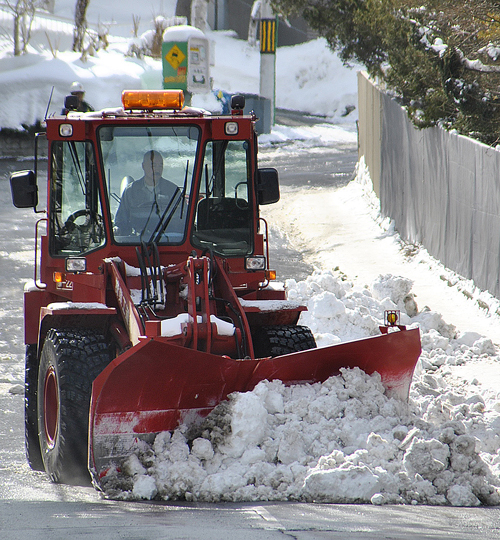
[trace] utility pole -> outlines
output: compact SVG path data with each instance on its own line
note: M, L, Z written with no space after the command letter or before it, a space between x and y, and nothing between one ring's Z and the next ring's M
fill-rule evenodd
M271 103L271 126L274 125L275 115L276 65L277 27L277 18L273 13L270 2L270 0L262 0L260 11L260 85L260 96L269 99Z

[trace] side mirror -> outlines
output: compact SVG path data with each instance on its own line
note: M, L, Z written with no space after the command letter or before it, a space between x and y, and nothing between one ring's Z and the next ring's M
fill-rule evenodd
M36 183L36 177L34 172L30 170L26 171L21 171L13 173L10 176L11 192L14 206L18 208L33 208L36 212L36 207L38 203L38 187Z
M257 187L258 201L260 205L272 204L278 202L280 198L279 184L278 177L278 171L274 168L260 168L257 172Z

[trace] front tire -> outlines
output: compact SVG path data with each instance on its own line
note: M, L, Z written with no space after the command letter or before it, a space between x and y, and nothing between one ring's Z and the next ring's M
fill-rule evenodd
M45 470L53 482L77 485L87 485L91 482L88 470L88 427L90 400L93 381L110 361L110 356L108 346L103 335L96 331L87 329L51 329L47 334L41 354L38 378L38 429L41 455Z
M253 337L254 353L257 358L274 357L315 348L316 344L314 337L311 331L308 327L302 326L276 325L278 326L266 326L258 328Z
M44 467L41 455L38 431L37 396L38 382L38 369L37 346L32 344L26 346L25 367L25 443L26 457L29 465L33 470L44 471Z

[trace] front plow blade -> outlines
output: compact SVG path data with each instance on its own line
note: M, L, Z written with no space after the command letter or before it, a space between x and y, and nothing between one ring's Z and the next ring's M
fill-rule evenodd
M323 382L342 368L358 367L369 374L378 372L389 395L407 399L413 372L421 350L419 330L414 329L286 355L274 358L237 360L177 346L159 338L142 342L114 360L94 381L91 401L89 443L89 467L95 479L113 462L129 454L137 438L175 429L180 423L191 425L199 421L232 392L250 391L262 380L278 379L287 384Z
M421 352L420 334L418 329L413 329L342 343L328 347L314 349L273 358L269 358L260 360L248 384L249 388L253 388L262 380L268 380L279 379L286 384L292 384L308 382L323 382L331 376L339 373L340 368L351 368L358 367L370 375L377 371L380 375L388 396L407 400L414 369Z
M234 391L245 391L258 360L236 360L174 345L159 338L144 341L113 360L93 382L89 427L89 467L94 479L116 459L128 455L138 436L172 430L182 423L190 425L202 419L218 404Z

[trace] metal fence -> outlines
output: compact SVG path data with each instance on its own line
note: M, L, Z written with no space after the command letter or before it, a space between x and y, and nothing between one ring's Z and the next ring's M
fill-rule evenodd
M363 155L370 171L375 189L380 198L382 215L393 218L397 230L404 239L422 245L448 268L473 281L479 287L500 299L499 269L500 261L500 151L476 141L438 128L416 129L408 119L404 109L369 80L363 73L358 77L359 123L359 156ZM370 110L371 102L379 105Z

